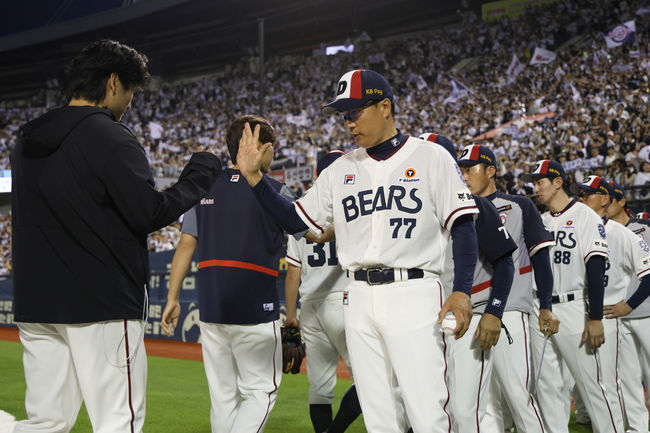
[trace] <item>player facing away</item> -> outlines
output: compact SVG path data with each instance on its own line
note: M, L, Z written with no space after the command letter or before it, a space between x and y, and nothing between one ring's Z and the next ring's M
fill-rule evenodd
M604 304L610 306L622 302L632 309L640 305L647 297L650 292L650 250L646 242L624 226L606 217L606 211L614 197L614 186L599 176L588 176L582 183L574 185L571 189L579 193L580 200L594 210L604 221L609 251L609 262L606 267ZM618 398L622 414L624 411L623 399L618 388L618 361L623 355L619 349L619 338L621 331L618 320L612 315L604 322L606 337L611 334L613 344L603 345L599 351L603 369L606 370L603 376L609 399ZM633 284L639 288L629 299L625 299L628 289ZM620 305L619 309L625 309L624 305ZM607 190L607 194L600 191Z
M288 266L285 287L287 307L285 326L300 326L308 355L306 360L308 381L310 382L309 395L310 416L315 433L342 433L362 412L354 384L342 398L340 408L333 420L332 416L332 402L339 358L343 359L350 372L352 372L346 343L343 312L343 301L347 284L347 276L338 263L335 241L315 243L302 238L298 240L290 236L288 240L286 259ZM320 175L332 162L345 154L341 151L332 151L321 157L317 164L316 176ZM300 292L300 321L296 313L297 296Z
M530 326L539 326L540 332L552 335L558 332L559 321L552 312L552 299L553 282L548 249L554 244L553 236L545 227L534 203L526 197L511 195L497 191L495 180L497 175L496 159L492 151L484 146L472 145L464 148L458 161L469 189L474 195L488 198L496 208L510 236L517 242L518 248L512 255L515 266L514 278L502 319L512 338L512 342L502 337L491 351L493 367L486 415L481 422L481 431L499 433L504 431L503 409L510 413L518 430L529 433L545 431L536 399L529 392L533 378L530 362L530 341L529 317L533 310L533 270L540 304L539 322L530 324Z
M23 358L26 385L25 408L29 419L17 422L14 432L68 432L73 428L83 400L94 432L141 432L144 424L147 375L147 360L143 341L148 301L148 267L147 234L171 223L200 200L220 173L219 159L212 153L198 152L192 156L175 185L162 192L156 190L153 175L142 146L131 132L120 123L131 103L135 90L145 86L149 78L146 56L130 47L112 40L102 40L88 45L69 63L66 73L68 104L50 111L23 126L11 158L14 295L15 317L24 349Z
M201 202L184 215L181 238L172 262L168 298L162 319L163 330L169 335L169 322L175 327L180 313L179 298L180 289L194 253L198 249L198 282L201 338L204 364L211 400L210 420L213 433L244 432L261 432L275 403L282 375L278 293L276 288L277 266L277 255L282 247L283 231L257 201L237 166L225 170ZM267 120L257 116L247 115L236 119L228 128L226 139L231 159L236 162L241 132L245 123L256 125L264 142L275 143L275 132ZM267 172L273 157L273 146L266 146L263 151L261 166L262 172ZM291 200L295 197L284 184L269 178L268 185Z
M513 278L514 268L511 255L518 248L503 225L496 209L490 201L480 196L473 196L479 210L479 215L475 222L479 255L474 274L471 300L473 308L473 316L468 332L473 338L460 339L448 352L451 360L448 373L451 400L450 404L453 428L456 433L476 431L485 413L492 367L491 348L498 342L501 331L501 318L507 302ZM446 137L436 134L422 134L421 138L440 144L456 159L453 145ZM446 295L451 288L450 280L453 275L453 262L449 253L446 258L443 286Z
M623 433L622 415L617 401L609 399L603 381L603 374L607 374L602 367L598 349L606 340L602 319L605 267L608 249L605 229L601 218L589 207L570 198L565 189L566 176L560 163L550 160L542 160L537 162L533 172L523 177L534 181L535 194L541 203L548 205L549 210L542 215L543 222L554 236L556 243L550 250L553 275L553 312L562 323L562 330L550 338L548 346L544 346L544 334L535 328L531 329L531 350L536 371L540 375L537 395L546 427L553 433L568 433L568 422L564 404L569 398L569 391L559 375L561 362L565 362L576 382L577 387L586 405L596 432ZM534 316L537 321L540 314L540 304L534 303ZM542 365L538 365L543 346L546 350ZM613 336L608 344L615 344Z
M448 393L445 379L446 361L440 322L448 310L457 318L456 338L460 338L466 332L471 316L470 294L477 253L473 216L477 210L452 158L445 150L417 138L407 137L396 129L394 122L393 94L386 80L378 73L368 70L356 70L345 73L338 82L336 100L323 108L325 114L339 113L359 147L338 159L321 174L304 196L292 204L281 198L262 177L259 169L261 156L257 147L258 131L246 126L240 147L238 163L257 196L277 217L290 234L308 228L318 234L328 225L334 224L339 262L348 275L348 297L343 299L346 337L357 390L368 431L398 433L405 431L402 401L415 432L447 432L451 425L446 408ZM455 276L453 293L444 301L440 279L449 232L454 241Z
M645 398L643 383L650 384L650 297L639 304L643 292L637 277L629 276L630 283L626 290L624 300L614 300L613 304L605 302L604 312L606 319L619 318L619 346L618 369L621 392L624 404L624 416L629 430L633 432L647 432L649 420L648 410L645 404ZM626 203L625 190L621 185L610 182L613 190L613 199L607 209L607 216L610 220L619 223L632 232L647 245L650 241L650 220L645 220L629 217L626 211ZM641 267L650 265L650 250L646 250L639 242L646 258L641 261ZM627 264L631 267L635 264L630 259ZM650 278L646 275L642 278L643 283ZM623 252L628 255L633 249ZM609 276L608 281L612 281L613 276Z

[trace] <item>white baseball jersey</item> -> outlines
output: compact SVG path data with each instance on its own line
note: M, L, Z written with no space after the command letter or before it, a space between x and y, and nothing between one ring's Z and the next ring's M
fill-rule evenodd
M295 203L297 213L313 232L323 232L323 228L333 223L337 237L337 251L341 268L352 271L373 266L399 268L418 268L438 274L442 274L445 251L449 238L448 232L456 219L462 215L478 213L477 208L456 164L445 149L410 136L400 150L385 160L375 160L361 147L339 158L325 170L303 197ZM430 187L442 182L440 188Z
M650 249L644 239L636 235L618 222L608 219L605 223L609 253L609 262L606 266L605 279L605 290L604 305L613 305L625 299L629 287L638 287L640 279L650 274Z
M572 201L562 212L546 212L541 216L546 227L553 234L556 244L550 248L550 257L554 282L553 294L567 293L586 289L586 262L593 256L598 255L608 258L608 248L605 229L602 219L592 209L580 202Z
M336 241L316 244L303 238L297 240L291 235L288 239L286 259L287 263L301 268L301 281L299 291L301 303L323 300L333 293L342 293L345 289L347 281L346 275L339 265L336 254Z
M650 245L650 221L636 218L630 220L626 226L629 229L638 236L645 240L646 244ZM621 319L650 317L650 296L646 300L629 314ZM637 289L639 284L638 280L632 279L628 288L626 299L633 295Z

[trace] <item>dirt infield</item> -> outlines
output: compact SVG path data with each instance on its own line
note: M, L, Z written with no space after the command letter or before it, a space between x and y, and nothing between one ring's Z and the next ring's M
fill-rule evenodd
M188 360L199 361L203 361L202 354L201 345L197 343L182 342L174 340L154 339L144 339L146 351L149 356L154 356ZM0 327L0 340L19 342L18 328ZM340 358L337 370L337 376L341 378L350 379L350 375L343 361ZM302 362L301 373L306 373L306 362Z

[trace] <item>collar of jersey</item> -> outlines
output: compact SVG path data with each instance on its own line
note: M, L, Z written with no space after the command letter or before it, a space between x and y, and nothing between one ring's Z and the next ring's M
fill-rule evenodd
M551 216L556 217L557 217L564 213L576 203L576 199L572 199L568 205L562 210L558 212L550 212Z
M396 153L400 149L402 148L408 137L403 134L398 130L398 133L394 136L383 142L371 148L367 149L367 152L370 157L376 160L386 160ZM398 144L394 146L392 142L395 137L398 141Z
M495 192L485 197L487 198L487 199L491 201L493 200L497 197L498 191L495 191Z

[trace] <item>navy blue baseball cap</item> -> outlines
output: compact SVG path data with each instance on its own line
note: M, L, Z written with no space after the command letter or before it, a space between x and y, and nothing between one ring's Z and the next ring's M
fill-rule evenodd
M345 154L342 150L334 150L329 152L320 158L317 163L316 172L317 176L331 164L337 159Z
M619 184L612 181L609 182L609 183L613 190L613 198L617 200L619 200L625 198L625 190L623 186Z
M597 193L609 195L610 199L614 197L614 190L612 186L601 176L592 175L585 178L582 183L578 183L571 185L570 189L572 193L577 193L582 190L592 193Z
M529 182L535 179L547 177L546 178L552 179L559 176L564 181L566 181L566 177L565 172L562 166L559 162L551 160L539 160L536 164L532 172L528 174L524 174L520 176L525 182Z
M323 114L328 115L357 109L366 103L371 100L382 100L386 98L393 101L393 94L390 86L384 77L375 71L358 69L350 71L344 74L338 82L336 94L336 99L332 102L324 106L321 110Z
M481 163L485 164L489 166L497 167L495 155L491 150L484 146L478 145L469 145L463 149L458 160L458 164L461 166L472 166Z
M423 140L438 144L445 148L455 161L457 160L456 150L452 142L445 136L435 133L425 133L418 136Z

